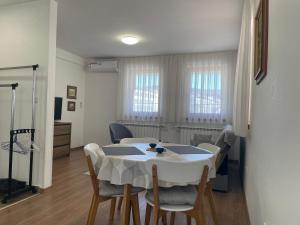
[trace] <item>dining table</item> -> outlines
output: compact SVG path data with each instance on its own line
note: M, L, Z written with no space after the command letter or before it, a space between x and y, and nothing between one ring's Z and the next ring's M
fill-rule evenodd
M97 176L99 180L109 181L111 184L118 185L124 185L123 209L121 215L121 225L128 225L130 220L130 196L132 187L140 187L146 189L152 189L152 165L159 161L162 166L164 161L179 162L189 163L190 162L196 162L203 167L208 164L209 170L209 179L215 178L216 174L215 161L215 154L207 150L188 145L169 143L158 143L156 148L164 148L164 153L158 153L151 150L149 143L132 143L128 144L115 144L104 146L100 149L101 159ZM180 173L180 167L177 171L169 171L173 173L178 173L178 180L176 177L176 182L172 182L172 183L159 180L159 187L165 187L196 185L200 182L198 180L188 183L181 181L183 176L187 176L190 174L184 174Z

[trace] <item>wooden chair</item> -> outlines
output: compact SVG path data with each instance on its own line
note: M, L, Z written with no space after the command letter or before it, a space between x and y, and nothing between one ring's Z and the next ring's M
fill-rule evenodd
M148 137L144 137L146 138L124 138L120 140L120 144L125 144L142 143L156 143L156 145L160 141L154 138ZM120 197L118 203L118 210L121 210L123 199L123 197Z
M94 225L95 220L99 204L106 201L111 200L111 204L109 218L109 224L111 224L114 218L114 215L116 203L116 198L122 196L124 192L123 188L118 187L107 182L100 181L97 177L96 172L99 166L100 157L97 151L101 151L97 144L89 144L84 147L84 149L86 156L91 179L93 188L93 196L88 216L87 225ZM130 210L132 209L133 216L134 220L134 224L136 225L140 224L139 205L138 196L138 192L143 191L139 188L132 188L130 200ZM106 194L105 192L106 189Z
M145 225L149 225L152 209L154 216L154 225L158 225L160 218L165 216L168 212L171 212L170 224L174 225L176 212L181 212L186 214L187 225L191 225L191 219L194 218L197 225L205 225L205 218L203 200L205 196L211 196L207 190L207 184L209 168L209 162L208 161L204 164L197 162L188 163L180 162L169 162L167 161L161 162L159 160L154 162L152 168L153 190L147 192L146 197L147 205L145 219ZM159 187L159 181L162 181L174 183L178 182L178 177L180 177L181 182L187 183L194 182L200 179L200 183L196 186L192 185L180 187L162 188ZM189 177L185 175L189 173Z
M214 155L214 157L213 158L216 170L216 172L221 164L221 159L222 161L220 154L219 154L221 149L218 146L207 143L203 143L198 145L199 148L207 150L213 153ZM205 193L208 198L211 211L214 223L216 224L214 225L219 225L219 223L216 212L216 209L213 196L212 186L212 182L210 179L206 186L206 190Z
M209 168L206 164L202 170L200 178L200 182L196 187L195 185L196 192L194 195L194 205L186 204L171 204L161 203L160 196L161 189L159 187L158 181L159 181L157 165L155 163L152 167L153 185L153 195L154 199L152 200L146 197L147 205L146 210L145 221L145 225L149 225L150 222L151 212L153 209L154 217L154 225L158 225L160 217L163 217L167 212L171 212L170 225L174 225L176 212L181 212L186 214L187 225L191 225L191 218L195 219L197 225L205 225L205 220L203 200L205 193L208 175ZM178 191L176 196L180 196L180 191ZM159 173L162 171L160 169ZM173 188L168 188L171 190Z
M202 143L197 146L197 147L203 149L207 150L213 153L214 154L213 159L216 169L217 172L219 165L220 167L220 162L221 158L219 153L220 153L221 148L215 145L214 145L207 143Z

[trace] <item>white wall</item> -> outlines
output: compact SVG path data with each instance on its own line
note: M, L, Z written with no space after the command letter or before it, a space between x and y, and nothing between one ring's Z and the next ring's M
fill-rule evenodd
M51 185L52 173L52 156L53 108L55 72L55 63L57 3L52 0L42 0L0 7L0 67L39 64L37 88L36 135L36 141L40 148L40 151L34 154L34 170L33 183L42 187L46 187ZM20 86L17 89L17 107L15 128L30 128L31 120L31 86L32 69L9 72L4 70L0 74L0 83L4 83L19 82ZM7 140L9 136L10 106L10 92L1 88L0 93L0 141ZM28 180L28 156L22 156L15 154L14 161L14 177L23 180ZM0 150L0 177L7 177L8 159L8 153Z
M300 175L300 165L299 161L300 157L300 101L299 103L300 90L299 86L300 82L299 69L300 49L299 45L300 35L299 25L300 17L300 1L296 0L270 0L269 31L269 52L268 75L259 86L254 85L253 89L251 133L247 139L245 184L246 196L252 225L263 225L263 221L268 225L300 225L299 205Z
M79 147L84 145L84 139L83 141L84 133L84 107L85 85L85 81L86 73L84 69L85 62L83 58L70 53L58 48L57 51L56 72L55 95L57 97L63 97L62 116L61 122L72 122L72 127L71 148ZM67 99L67 85L76 86L77 88L77 100ZM76 101L76 111L67 111L67 101Z
M104 74L96 73L87 73L86 78L85 106L84 134L84 138L85 144L93 142L102 145L110 144L109 124L116 120L117 108L117 91L118 85L117 78L117 74L113 73Z

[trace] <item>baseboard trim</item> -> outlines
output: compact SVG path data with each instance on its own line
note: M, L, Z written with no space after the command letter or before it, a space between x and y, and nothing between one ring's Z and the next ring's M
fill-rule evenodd
M71 152L72 151L82 150L84 146L78 146L80 147L71 148Z
M245 189L243 188L242 187L243 192L243 196L246 208L246 213L247 215L246 216L248 217L249 225L251 225L251 222L249 212L248 205L246 197Z

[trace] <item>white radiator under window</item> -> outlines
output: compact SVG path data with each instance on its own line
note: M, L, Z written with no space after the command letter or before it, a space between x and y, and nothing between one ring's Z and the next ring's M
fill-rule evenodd
M212 135L212 139L213 143L215 141L222 130L222 128L220 127L213 128L211 127L203 127L176 125L174 124L170 126L163 125L159 124L155 124L135 122L122 122L122 124L126 126L133 134L133 136L139 138L146 137L150 137L155 138L159 140L161 140L161 129L164 128L164 133L174 133L174 131L177 135L176 142L182 144L191 144L191 138L192 140L195 134L208 135ZM161 141L167 141L172 138L164 137L167 139Z
M137 138L148 137L157 138L155 139L160 140L160 129L162 126L163 125L155 124L150 124L132 123L123 123L133 134L133 136Z

